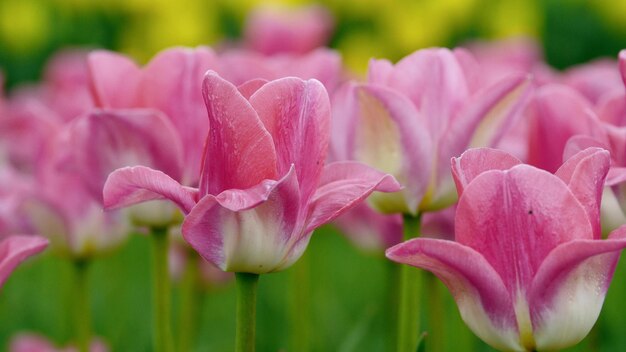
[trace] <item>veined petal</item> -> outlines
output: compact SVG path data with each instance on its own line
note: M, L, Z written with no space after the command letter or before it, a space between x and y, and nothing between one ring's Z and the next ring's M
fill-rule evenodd
M311 202L311 212L307 220L306 233L311 232L316 228L334 219L346 211L356 206L374 191L391 192L399 191L401 187L391 175L383 173L358 162L336 162L327 165L324 169L319 186Z
M301 245L299 235L302 230L299 205L299 188L295 171L293 167L283 179L258 185L248 190L237 190L235 194L213 196L209 194L201 199L186 218L182 228L183 236L200 255L225 271L260 273L265 273L284 269L299 257L304 249Z
M498 273L482 255L471 248L456 242L451 241L423 238L418 238L397 245L387 250L385 255L391 260L410 265L430 271L438 277L448 288L454 297L463 319L476 335L497 349L506 350L523 350L519 342L515 314L511 295Z
M202 81L207 70L216 68L218 64L215 53L208 47L189 48L175 47L159 52L144 68L139 92L143 106L157 109L164 112L169 118L178 132L183 143L186 175L188 179L197 178L189 183L194 185L200 172L202 152L209 124L206 115L206 109L202 94Z
M16 267L20 263L29 257L42 251L48 246L48 240L42 237L33 235L14 235L6 238L0 242L0 286L3 285L7 278Z
M103 189L103 201L105 209L111 210L129 206L151 200L164 199L168 199L175 203L185 214L189 213L196 203L195 199L196 195L196 190L181 185L169 176L160 171L141 166L127 167L116 170L110 174L105 183Z
M600 212L600 208L605 181L610 165L610 155L608 151L598 148L588 148L571 157L556 171L555 175L563 180L586 210L589 220L593 227L595 239L601 239Z
M91 77L92 89L96 105L100 107L113 108L127 108L136 106L138 97L136 93L141 77L141 70L133 61L122 55L108 51L101 50L92 52L88 57L87 62Z
M516 165L521 164L521 161L513 156L503 151L489 148L476 148L467 150L459 158L452 158L451 163L451 167L452 173L459 197L462 195L465 188L471 181L482 173L491 170L507 170Z
M405 97L388 88L375 85L361 85L355 87L354 93L356 97L353 115L359 121L354 143L354 158L381 171L391 174L405 187L403 194L391 195L391 197L401 197L405 200L402 205L403 209L387 209L394 212L415 212L425 193L427 188L431 181L432 163L432 147L431 140L426 130L424 122L411 102ZM373 201L380 209L386 209L385 200Z
M456 241L481 253L499 274L510 292L529 287L531 281L546 256L556 247L562 243L577 239L593 239L593 229L585 210L563 181L550 173L525 165L518 165L506 171L493 170L482 173L466 187L457 207L455 226Z
M608 240L576 240L562 244L551 252L539 269L528 294L535 339L538 350L558 350L577 343L585 337L593 326L600 312L603 301L622 249L626 247L626 227L621 227L610 235Z
M204 154L201 178L199 187L201 197L207 194L216 195L227 189L247 189L259 183L265 179L276 179L277 175L276 161L276 153L271 135L267 131L255 111L247 100L242 96L234 85L223 79L214 72L209 70L205 77L203 85L203 93L209 117L210 127Z
M297 78L283 78L265 84L251 96L250 103L257 112L261 121L271 136L276 150L278 175L285 175L294 163L301 191L301 200L305 205L314 192L320 177L327 155L328 144L330 136L330 104L327 92L322 84L316 80L303 81Z

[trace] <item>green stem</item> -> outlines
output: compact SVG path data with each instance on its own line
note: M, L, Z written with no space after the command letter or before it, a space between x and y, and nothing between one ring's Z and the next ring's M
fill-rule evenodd
M397 334L398 328L398 310L400 294L399 290L402 266L401 266L394 262L386 260L386 300L388 309L384 309L385 318L384 325L381 327L387 332L385 333L387 344L387 351L391 352L395 350L398 338Z
M73 266L75 275L75 300L74 304L75 324L75 330L78 346L80 352L88 352L91 338L91 317L88 282L88 273L89 261L86 259L78 259L73 262Z
M180 310L178 334L179 340L178 351L184 352L191 351L192 346L195 336L197 323L199 316L200 299L199 276L199 267L198 255L194 252L190 251L187 256L186 265L181 284Z
M255 352L255 347L256 310L256 299L259 274L245 273L236 273L237 296L236 319L236 331L235 352Z
M402 265L400 283L400 304L398 314L398 329L397 352L415 352L417 348L420 334L419 317L419 307L421 280L421 271L413 267L406 265ZM419 236L421 215L416 216L404 215L403 232L403 236L405 241Z
M444 320L445 310L443 293L443 288L436 278L433 274L429 273L425 275L428 295L428 342L426 345L426 350L436 352L445 350L445 338L446 334L444 330L445 328Z
M153 228L151 233L152 243L153 288L153 350L157 352L169 352L173 351L173 346L171 329L170 324L171 319L170 306L170 278L168 264L168 228Z
M310 351L310 334L309 336L311 318L310 309L310 261L309 256L306 251L303 256L298 261L291 269L291 287L290 316L292 329L291 336L291 351L297 351L306 352Z

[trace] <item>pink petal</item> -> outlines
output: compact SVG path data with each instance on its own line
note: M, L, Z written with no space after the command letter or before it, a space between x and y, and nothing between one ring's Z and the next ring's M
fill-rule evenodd
M116 169L127 166L141 165L162 171L174 179L181 180L183 167L182 162L183 151L180 140L168 118L158 111L145 109L134 109L130 110L97 110L75 119L65 132L63 147L63 153L67 159L63 168L68 171L75 172L81 176L96 199L101 199L104 182L110 173Z
M430 133L434 140L438 141L449 126L455 113L469 96L468 85L462 68L451 50L440 48L431 48L417 51L398 62L389 78L389 86L405 94L414 104L428 122Z
M586 336L596 320L622 249L626 247L626 227L621 227L610 235L608 240L576 240L562 244L551 252L539 269L528 293L529 304L538 350L557 350L576 343Z
M525 165L518 165L506 171L493 170L483 173L474 179L465 189L458 203L455 228L456 241L481 253L499 274L510 292L528 287L540 265L551 250L562 243L576 239L592 239L594 234L590 221L584 209L565 184L557 177L544 171Z
M355 97L352 115L346 117L353 119L358 126L353 146L354 158L384 172L394 175L405 188L403 192L408 207L407 212L415 212L431 181L432 163L432 147L431 140L425 128L425 123L411 102L405 97L390 89L375 85L360 85L355 88L354 93Z
M577 134L594 135L598 121L588 101L574 90L565 86L553 84L544 86L538 89L530 105L529 136L529 146L528 155L529 163L551 172L555 172L561 164L564 148L568 139Z
M127 108L137 106L137 97L136 93L140 80L141 70L133 61L122 55L112 52L101 50L92 52L88 57L88 65L91 76L93 94L96 105L100 107L119 108Z
M577 135L570 138L567 142L564 149L563 154L563 160L565 161L569 159L578 153L583 151L589 148L599 148L603 149L610 150L608 144L601 141L597 138L592 137L583 135Z
M185 214L189 213L195 204L195 194L194 190L184 187L167 175L160 171L141 166L127 167L116 170L110 174L105 183L103 189L103 202L105 209L112 210L152 200L163 199L169 199L179 207Z
M619 70L623 80L626 85L626 49L620 51L618 55L619 63Z
M0 286L4 283L13 270L23 261L29 257L43 251L48 245L48 240L42 237L33 235L14 235L6 238L0 242Z
M424 238L418 238L397 245L387 250L385 255L391 260L410 265L430 271L438 277L448 288L456 300L463 319L476 334L494 347L505 350L520 350L517 334L517 326L511 293L497 272L481 254L471 248L456 242Z
M203 148L209 126L202 94L202 83L206 70L217 68L217 59L215 54L209 47L188 48L176 47L159 52L144 68L141 84L139 88L143 106L155 108L164 112L170 119L178 132L183 143L187 178L197 178L200 172Z
M521 164L521 161L513 156L503 151L489 148L477 148L467 150L459 158L452 158L451 163L452 174L455 182L459 197L462 195L464 189L471 181L482 173L491 170L507 170L516 165Z
M268 83L268 80L257 78L259 79L253 79L245 82L238 86L237 87L238 91L247 99L249 100L252 95L260 88L267 83Z
M258 113L260 119L272 138L276 149L277 166L278 174L283 175L287 173L293 163L294 164L301 189L301 199L304 205L314 192L321 174L327 155L330 127L330 104L327 92L322 84L315 80L304 81L296 78L285 78L267 83L256 92L250 99L250 103Z
M250 104L239 92L235 86L219 77L214 71L208 71L203 84L203 92L210 122L210 128L204 153L202 171L199 188L201 197L207 194L216 195L227 189L244 189L252 187L265 179L276 179L277 171L276 151L271 136L263 125L257 114Z
M216 197L210 194L201 199L186 218L182 230L185 240L204 258L226 271L262 273L279 270L292 263L292 249L297 247L302 235L308 240L308 235L301 232L299 188L295 171L293 167L284 178L278 181L268 180L247 190L237 190L235 194L221 194ZM293 260L297 259L301 253L300 251Z
M594 239L601 239L600 212L600 207L605 181L610 165L610 155L608 151L598 148L588 148L576 154L567 160L557 171L555 175L563 180L586 210L589 219L594 229Z
M394 69L393 64L389 60L383 59L370 59L368 66L367 78L367 82L375 84L387 85L390 77Z
M341 231L345 235L362 250L379 254L386 249L401 242L402 238L402 218L401 214L385 215L374 210L365 203L360 203L334 220L333 224L337 226Z
M311 202L312 211L307 220L307 227L305 232L311 232L318 227L331 221L343 213L358 205L374 191L389 192L397 192L402 188L391 175L383 173L357 162L334 162L325 167L317 190Z

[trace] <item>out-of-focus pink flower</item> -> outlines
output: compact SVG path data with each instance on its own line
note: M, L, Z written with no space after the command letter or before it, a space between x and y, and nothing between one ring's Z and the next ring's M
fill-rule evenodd
M600 59L594 61L570 68L563 74L562 83L576 90L588 99L594 105L601 101L605 95L610 94L616 91L623 92L623 84L619 72L617 63L613 60L604 59Z
M196 256L197 258L194 262L198 267L198 278L207 288L213 288L225 285L234 279L234 275L229 272L225 272L221 270L212 263L199 256L187 243L183 242L179 227L173 227L177 233L173 236L176 238L180 237L179 241L172 241L169 250L169 265L170 273L174 280L181 281L184 274L188 261L192 260L191 256Z
M325 45L330 38L333 26L333 20L331 15L324 7L317 5L313 5L308 7L292 8L269 6L260 7L250 13L244 31L244 38L246 47L261 54L272 55L280 53L303 54Z
M228 50L220 55L218 73L227 80L236 85L240 85L254 79L274 80L285 77L292 76L304 79L318 79L331 94L340 82L342 78L342 68L341 57L337 52L324 48L320 48L303 55L285 54L266 56L255 52L243 50Z
M107 208L116 208L148 200L166 198L172 200L187 214L182 229L184 238L206 259L226 271L261 273L279 271L289 266L301 256L314 229L332 220L343 212L353 207L375 190L391 192L399 190L399 185L392 177L355 162L342 162L325 165L330 126L330 107L327 93L321 83L315 80L306 81L296 78L284 78L261 85L256 90L248 85L238 88L213 72L208 72L204 80L203 91L210 121L210 129L204 153L204 161L198 190L187 189L165 174L145 167L124 168L111 173L104 188L104 203Z
M206 70L217 68L217 57L209 47L199 47L194 49L184 48L170 48L156 55L145 67L141 68L130 59L117 53L102 51L97 51L90 54L88 60L92 83L92 89L96 105L101 108L111 109L150 108L164 113L170 120L177 132L182 143L184 161L183 166L184 173L179 180L187 185L196 185L201 163L201 153L208 126L208 122L201 92L201 81Z
M34 235L13 235L5 238L0 241L0 286L2 286L8 277L19 264L26 259L44 250L48 244L48 240L42 237Z
M364 203L359 205L337 218L334 223L351 241L364 251L375 253L381 253L387 248L401 242L402 238L402 216L398 214L385 215L375 211Z
M526 165L504 152L491 149L473 149L452 160L455 181L460 195L455 224L455 241L419 238L398 245L388 250L387 255L390 259L431 271L445 283L454 295L463 319L474 332L487 343L500 350L558 350L573 345L585 337L597 319L621 250L626 246L626 226L614 231L606 241L600 238L599 210L604 180L609 168L609 152L592 147L569 158L555 174Z
M44 337L37 334L27 333L20 333L12 338L9 347L9 352L76 352L79 350L72 346L61 348L56 346ZM110 350L103 341L99 339L94 339L89 348L89 352L106 352Z
M487 87L475 81L476 77L471 76L476 64L469 53L461 50L451 51L447 49L434 48L417 51L393 65L387 60L371 60L367 84L348 83L336 93L333 103L333 160L355 160L362 161L380 170L394 175L405 188L401 193L375 195L369 199L378 210L387 213L412 213L437 210L451 205L455 200L453 183L449 173L449 158L458 155L470 145L496 145L506 130L515 122L528 90L526 75L514 75Z

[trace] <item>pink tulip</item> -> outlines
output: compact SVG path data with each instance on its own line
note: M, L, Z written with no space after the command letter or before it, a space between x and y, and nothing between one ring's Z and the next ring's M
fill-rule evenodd
M217 59L211 48L199 47L195 49L177 48L168 49L156 55L144 68L140 68L131 60L117 53L102 51L92 52L87 59L91 75L93 95L97 106L106 109L150 108L161 112L168 117L178 134L178 139L182 141L184 173L179 180L187 185L196 185L202 157L201 153L208 125L201 93L201 81L206 70L217 67Z
M187 188L161 172L144 167L122 168L111 174L104 187L104 204L108 209L121 207L148 200L168 198L179 206L186 215L182 230L183 236L201 256L226 271L263 273L281 270L292 264L303 252L313 230L356 205L373 191L397 191L400 187L391 176L375 171L364 165L352 162L324 164L329 136L330 108L326 91L319 81L286 78L266 83L253 92L249 85L239 89L210 70L204 80L203 91L210 121L210 128L204 152L204 160L198 189Z
M4 238L0 243L0 286L2 286L8 277L19 264L26 259L44 250L48 244L48 240L39 236L31 235L14 235Z
M57 347L47 339L45 337L29 333L20 333L11 339L9 347L9 352L76 352L79 350L72 346L61 348ZM96 338L89 347L89 352L107 352L109 349L104 342Z
M332 15L322 6L311 6L293 9L266 6L258 8L250 14L244 29L244 38L247 47L254 51L267 55L272 55L280 53L304 54L326 44L330 37L333 25Z
M455 222L455 241L418 238L398 245L386 251L389 259L432 271L447 285L455 298L463 319L474 332L487 343L500 350L557 350L573 345L585 337L597 319L621 250L626 246L626 226L614 231L606 241L601 239L599 216L600 199L610 161L608 151L591 147L571 157L553 174L523 164L507 153L491 149L471 149L458 158L452 158L453 175L460 195Z
M570 68L563 75L562 82L572 88L576 90L588 99L592 104L596 104L601 101L606 94L610 94L616 91L623 92L623 84L620 77L617 64L614 60L600 59L588 63Z
M365 203L357 206L336 219L334 223L356 246L365 251L380 254L387 248L401 242L402 238L402 216L398 214L387 215L378 213Z
M511 76L486 88L474 75L476 64L466 51L434 48L417 51L401 60L395 66L385 60L372 60L370 64L367 84L348 84L341 88L334 97L334 109L332 154L335 160L355 160L362 161L380 170L394 175L405 188L402 193L376 195L369 200L379 210L385 213L414 213L444 208L455 202L452 179L449 175L449 158L459 154L470 145L496 145L504 133L515 121L526 94L528 85L524 75Z

